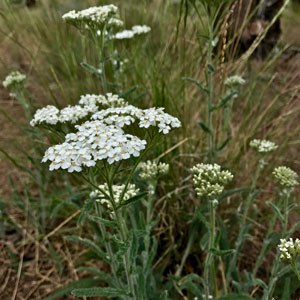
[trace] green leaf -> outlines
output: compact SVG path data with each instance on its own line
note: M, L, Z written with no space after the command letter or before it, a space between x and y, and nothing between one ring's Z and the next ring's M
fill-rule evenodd
M202 278L196 274L193 273L183 277L183 279L182 277L178 283L178 286L182 289L186 289L195 296L200 297L202 297L202 293L203 293L202 289L199 288L200 284L203 283Z
M224 296L222 296L216 299L219 300L251 300L255 299L251 297L243 294L237 294L233 293L235 294L228 294Z
M281 298L285 300L290 300L291 298L292 291L291 290L291 279L289 276L287 279L286 277L284 284L284 288L283 293Z
M98 287L100 288L88 288L76 289L72 291L72 295L76 296L77 297L94 297L101 296L110 298L113 297L117 297L128 296L130 295L128 291L126 290L113 288L109 288L109 287L104 288Z
M113 228L117 227L117 223L114 221L108 220L101 217L90 215L88 215L88 219L90 220L98 223L98 222L103 224L111 228Z
M107 283L111 286L115 285L114 284L114 280L111 275L104 272L96 267L80 267L76 269L78 270L77 271L87 272L91 273L95 275L101 280Z
M218 256L226 256L231 254L235 252L235 249L222 250L214 248L211 248L209 251L215 255Z
M228 138L223 142L222 142L220 146L217 147L217 151L219 151L219 153L222 149L223 150L230 140L230 138Z
M120 94L121 99L122 98L125 98L135 91L136 89L137 91L137 86L134 86L132 87Z
M144 193L141 193L127 200L122 202L117 208L118 209L129 204L137 201L144 197L144 196L148 194L147 192L142 192Z
M77 223L78 224L82 224L86 218L86 217L88 213L92 208L93 204L95 203L95 199L91 198L90 198L86 200L84 204L81 212L78 218Z
M81 66L90 73L92 74L99 75L99 70L93 66L87 63L83 62L81 62Z
M99 284L99 279L89 278L85 278L71 283L63 287L58 289L45 298L42 299L45 300L50 300L61 299L71 293L71 291L77 288L85 288L94 286L98 284Z
M208 88L203 85L203 84L196 80L192 78L188 77L182 77L183 80L189 81L195 84L196 86L207 94L209 93L209 92Z
M275 204L271 202L269 202L269 204L277 216L281 223L284 223L284 217L281 212L278 206Z
M210 129L209 129L205 123L201 122L198 123L198 124L201 129L206 133L210 135L212 135L212 133Z
M109 262L110 259L107 256L103 250L92 241L88 239L80 238L82 237L72 236L67 236L66 239L70 241L76 242L83 245L87 247L92 251L100 258L106 262Z

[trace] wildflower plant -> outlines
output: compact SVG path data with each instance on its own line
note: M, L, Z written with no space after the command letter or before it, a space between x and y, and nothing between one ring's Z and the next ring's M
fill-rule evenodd
M2 83L3 87L7 89L10 93L10 95L12 98L17 100L21 105L24 111L27 118L29 119L31 116L31 104L25 92L25 85L27 77L26 75L18 71L12 71L11 73L6 76Z
M121 64L128 59L122 60L121 56L114 42L115 41L126 39L130 39L138 35L142 35L151 31L150 27L146 25L135 25L130 30L124 29L124 23L120 18L117 5L109 4L111 5L96 6L78 11L73 10L66 13L62 16L63 20L77 28L82 34L89 37L99 54L99 58L96 58L98 65L94 66L86 62L82 62L82 66L89 72L96 76L100 79L102 90L106 92L121 84L115 81L120 79L122 68L116 68L115 65ZM113 73L111 77L110 73Z
M72 293L77 296L105 296L120 297L124 299L157 299L159 291L153 292L152 288L154 281L151 268L155 254L156 242L152 236L153 220L153 205L156 182L159 176L168 171L168 165L160 163L158 164L142 163L143 158L155 144L156 141L180 126L181 122L175 117L165 112L163 107L142 109L130 104L118 95L108 92L104 95L82 95L78 104L60 109L49 105L36 111L30 123L34 127L44 128L57 134L58 143L48 148L45 153L42 162L50 162L49 169L53 171L59 169L78 174L93 189L79 219L84 220L87 215L98 224L104 242L104 250L100 249L102 259L110 264L113 279L109 280L110 286L106 288L76 290ZM103 48L112 39L116 38L112 33L122 22L118 19L117 8L113 4L100 7L94 7L77 12L71 11L63 16L64 20L80 29L84 33L86 29L94 39L100 39L102 54L102 64L106 62L104 50L112 50ZM148 192L141 192L133 183L133 177L139 166L144 167L144 178L151 186L148 199L145 197ZM139 200L146 205L146 214L133 214L134 207L130 204ZM150 27L136 26L132 29L136 35L150 31ZM100 247L90 240L87 245L94 245L93 249ZM73 236L72 240L82 242L80 238ZM103 278L110 278L109 273ZM104 91L109 87L102 86ZM105 216L110 216L108 221ZM120 185L117 181L123 181ZM144 253L148 254L143 258Z

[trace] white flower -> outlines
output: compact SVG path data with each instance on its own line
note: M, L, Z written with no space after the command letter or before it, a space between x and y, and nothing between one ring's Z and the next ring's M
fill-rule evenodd
M139 35L147 33L151 31L151 29L149 26L143 25L134 25L131 30L124 30L115 34L113 37L115 39L130 39L134 37L135 35Z
M139 193L139 191L134 184L130 184L128 185L125 193L124 194L123 199L121 199L122 194L124 191L125 187L124 183L123 185L113 185L112 188L113 195L110 195L110 191L107 183L106 183L102 185L99 185L99 189L94 191L90 193L90 198L94 198L102 204L106 204L108 208L112 210L113 209L111 197L113 198L116 205L117 205L121 204L121 200L123 202L135 196ZM110 198L107 197L107 195L110 196Z
M134 34L140 35L141 34L147 33L151 31L151 27L150 27L146 25L136 25L132 27L132 32L133 30Z
M276 150L278 147L275 143L267 140L263 140L255 139L251 141L249 145L260 153L267 153Z
M119 161L128 159L131 157L138 157L141 151L145 149L146 141L138 138L129 134L125 134L121 129L111 125L107 125L100 121L96 120L97 121L88 121L81 125L76 125L77 132L73 133L67 134L64 143L50 147L46 152L42 161L42 162L51 161L49 170L60 169L58 168L66 169L70 172L74 171L78 172L82 171L82 167L90 167L95 165L97 161L105 160L110 164Z
M204 196L212 197L220 194L224 191L224 186L232 180L233 176L231 172L227 171L221 171L221 167L217 164L206 164L200 163L202 164L198 164L191 169L193 173L193 180L195 187L196 192L199 197Z
M129 39L134 37L135 33L131 30L123 30L123 31L116 33L114 36L115 39Z
M152 126L158 127L159 131L165 134L169 133L172 128L177 128L181 126L180 121L176 118L164 112L164 108L152 108L143 110L131 105L127 105L129 106L121 107L109 108L105 110L102 110L93 114L92 119L103 120L103 122L111 124L112 121L115 120L114 124L117 126L123 127L124 125L128 125L134 122L134 120L139 120L139 128L148 128ZM127 118L127 123L124 122L122 118L118 124L118 117L111 117L115 115L116 116L130 116L133 118Z
M66 122L70 122L74 124L75 123L79 120L86 117L90 112L91 111L87 108L76 105L74 106L70 106L66 107L59 112L59 122L63 123Z
M159 162L158 164L157 162L148 160L149 161L141 163L139 167L140 169L140 173L139 175L142 179L147 180L156 179L160 176L166 174L169 170L169 164Z
M298 176L296 172L289 168L285 166L280 166L276 168L275 168L273 172L273 174L277 183L283 187L288 188L292 188L299 184L298 180Z
M59 121L59 108L58 110L55 106L49 105L45 107L37 110L33 118L30 122L31 127L32 126L35 126L39 124L44 123L48 124L53 125L57 124Z
M7 75L2 84L6 88L11 88L18 87L18 86L23 84L26 79L26 75L23 74L18 71L12 71L8 76Z
M128 103L122 98L117 95L114 95L110 93L105 94L107 95L82 95L79 101L79 105L71 106L70 105L60 110L54 106L48 106L44 108L37 110L32 121L29 123L33 126L44 123L46 124L53 125L57 124L59 122L61 123L70 122L73 124L99 110L101 106L106 107L113 107L126 106Z
M238 85L243 85L247 82L240 76L238 75L235 75L231 76L227 78L226 79L224 83L225 85L230 87Z
M114 5L103 5L105 6L92 7L76 12L77 11L73 10L63 15L62 17L65 21L73 23L76 22L83 22L87 24L88 25L93 24L102 25L109 21L111 18L115 17L118 11L118 8Z
M291 238L288 240L284 239L280 239L280 243L281 242L278 246L279 252L280 250L280 259L289 263L296 260L300 255L300 240L298 239L294 240Z

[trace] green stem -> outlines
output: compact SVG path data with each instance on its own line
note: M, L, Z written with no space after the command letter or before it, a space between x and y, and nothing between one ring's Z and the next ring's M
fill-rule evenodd
M111 245L110 240L108 240L108 241L104 243L106 248L106 250L109 255L111 266L112 273L119 287L122 288L122 284L118 275L117 274L117 267L115 262L114 255ZM106 234L106 229L104 225L100 222L98 222L98 225L101 233L104 238L105 238ZM99 203L95 202L96 212L99 217L102 217L101 210L99 207Z
M208 153L209 161L211 161L213 157L214 153L214 136L213 121L212 117L213 97L213 92L214 88L213 81L213 71L209 69L212 67L212 48L213 34L213 30L211 24L209 24L209 30L208 51L208 60L207 81L208 93L207 114L207 123L209 131L208 138Z
M265 291L263 296L263 300L272 300L274 291L278 278L276 275L278 272L278 270L280 262L280 254L278 251L271 271L270 282L267 289ZM289 203L290 191L288 191L285 196L283 200L283 215L284 215L282 227L282 237L287 238L288 228L288 218L289 214L288 207Z
M239 254L247 235L247 223L246 223L250 207L253 202L254 196L253 198L253 193L255 189L258 178L263 167L263 162L264 161L260 160L251 184L250 190L246 200L243 212L242 217L239 234L238 235L236 243L236 250L233 255L229 263L229 265L226 278L227 278L227 284L229 284L232 275L232 271L236 268L237 260Z
M210 201L210 212L209 233L209 248L204 267L204 271L205 291L205 300L209 300L211 295L215 296L216 288L216 277L214 263L214 257L212 251L214 247L215 239L215 206L214 201Z

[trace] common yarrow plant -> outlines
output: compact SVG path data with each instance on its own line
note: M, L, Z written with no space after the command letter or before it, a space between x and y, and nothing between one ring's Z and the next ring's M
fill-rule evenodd
M155 240L152 236L153 220L153 205L156 182L159 177L168 171L169 165L161 163L142 163L144 156L154 147L157 140L168 134L174 129L181 127L181 122L175 117L165 112L163 107L142 109L130 104L117 94L107 92L103 95L82 95L77 105L70 105L61 109L53 105L49 105L36 111L31 121L31 126L43 128L57 133L59 143L49 147L42 158L42 162L49 163L49 171L61 169L79 175L93 189L86 204L83 208L81 219L87 215L99 225L102 237L106 242L100 246L105 248L104 260L110 263L113 278L108 288L99 288L96 294L90 289L72 291L75 296L105 296L109 295L126 299L158 299L160 290L153 292L154 278L152 274L151 264L155 254ZM64 15L63 19L83 32L87 31L93 34L93 38L102 37L102 47L112 39L126 38L129 33L124 31L119 33L114 30L122 25L118 15L118 8L112 4L99 7L94 7L77 12L72 11ZM142 171L139 175L151 185L152 189L143 192L132 182L134 175L139 167ZM145 215L132 215L131 203L140 200L146 207ZM145 26L134 26L130 34L137 35L149 32L151 27ZM143 253L148 253L146 258L142 258ZM144 232L142 239L137 236ZM140 280L145 276L145 282ZM89 245L95 243L90 240Z

